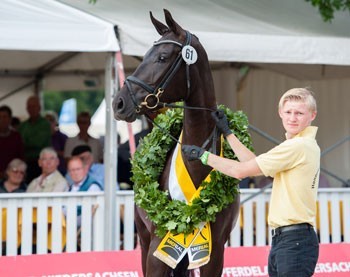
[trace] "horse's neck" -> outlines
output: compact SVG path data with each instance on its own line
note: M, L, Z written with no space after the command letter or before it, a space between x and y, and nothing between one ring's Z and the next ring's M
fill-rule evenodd
M212 119L210 110L214 109L216 106L216 102L214 88L212 82L208 82L200 85L201 87L196 86L191 92L190 97L185 101L185 105L191 107L195 107L206 108L209 110L201 109L185 109L184 113L183 136L183 144L193 144L199 146L201 146L205 140L209 137L215 125Z
M211 118L210 111L204 110L188 110L186 109L184 113L184 119L182 141L183 144L192 145L203 146L204 142L208 139L214 128L214 123ZM201 184L208 174L210 170L209 168L205 168L200 162L190 162L184 158L184 162L187 169L196 188ZM196 107L203 107L190 102L185 105ZM211 109L215 106L212 102L212 106L208 105L204 106Z
M186 110L184 116L182 143L192 145L202 146L205 141L209 136L214 126L210 122L210 111L190 111Z

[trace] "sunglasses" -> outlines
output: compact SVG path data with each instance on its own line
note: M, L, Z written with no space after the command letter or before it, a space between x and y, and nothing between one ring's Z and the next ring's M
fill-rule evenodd
M16 174L19 174L24 175L25 173L25 172L20 170L16 168L12 168L11 171Z

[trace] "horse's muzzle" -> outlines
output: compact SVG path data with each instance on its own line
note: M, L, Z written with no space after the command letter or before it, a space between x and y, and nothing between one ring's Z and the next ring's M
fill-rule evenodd
M114 116L116 120L122 120L127 122L131 122L135 121L137 116L135 112L134 111L134 106L129 104L128 103L122 96L123 95L118 94L113 100L112 105L114 113Z

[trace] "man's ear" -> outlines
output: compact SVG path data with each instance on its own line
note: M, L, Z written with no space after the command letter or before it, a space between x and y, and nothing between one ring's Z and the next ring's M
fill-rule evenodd
M282 113L281 109L278 109L278 113L280 117L281 119L282 117Z
M312 121L316 118L317 114L317 111L313 111L312 114L312 120L310 121Z

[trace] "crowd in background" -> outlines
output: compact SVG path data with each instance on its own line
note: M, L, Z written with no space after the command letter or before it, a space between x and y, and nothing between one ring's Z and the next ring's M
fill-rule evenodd
M91 114L85 110L77 115L77 124L80 132L74 137L69 137L60 131L57 114L53 112L47 112L42 115L40 100L37 96L30 96L27 100L26 107L28 114L28 118L22 122L12 114L12 109L6 105L0 105L0 193L11 193L70 192L104 191L104 184L103 145L100 140L89 135L88 130L91 124ZM120 144L121 151L118 157L118 179L115 185L115 189L132 189L129 143ZM3 240L3 256L6 248ZM140 135L138 134L136 140L137 143ZM141 132L144 136L148 132ZM119 187L119 183L124 184Z
M57 113L47 112L42 116L40 100L37 96L30 96L27 100L26 107L29 117L21 123L18 118L13 117L11 108L6 105L0 106L0 193L21 192L51 192L104 190L103 146L100 140L89 135L88 130L91 124L91 114L86 111L80 112L77 117L77 124L80 132L74 137L69 137L59 130ZM124 154L127 143L122 148L123 157L119 159L120 163L118 169L125 187L130 189L132 185L130 178L130 165L129 156ZM120 188L117 181L116 189Z
M80 112L77 117L79 132L75 137L69 137L60 131L58 124L58 118L56 112L47 112L42 116L40 100L37 96L30 96L27 100L26 107L28 114L28 118L22 122L17 118L13 116L11 108L5 104L0 107L0 193L9 192L41 192L74 191L90 191L90 186L84 185L87 180L98 186L91 190L104 190L103 146L100 140L89 135L88 130L91 124L91 114L86 111ZM118 180L115 188L132 189L129 142L119 145L118 154L118 167L117 172ZM272 179L257 180L250 178L244 178L240 184L240 188L262 188L271 183ZM69 160L77 157L82 160L82 179L77 181L72 178L73 172L68 166ZM320 187L330 187L329 182L325 176L321 174ZM138 145L139 138L147 134L151 127L135 135L135 140Z

